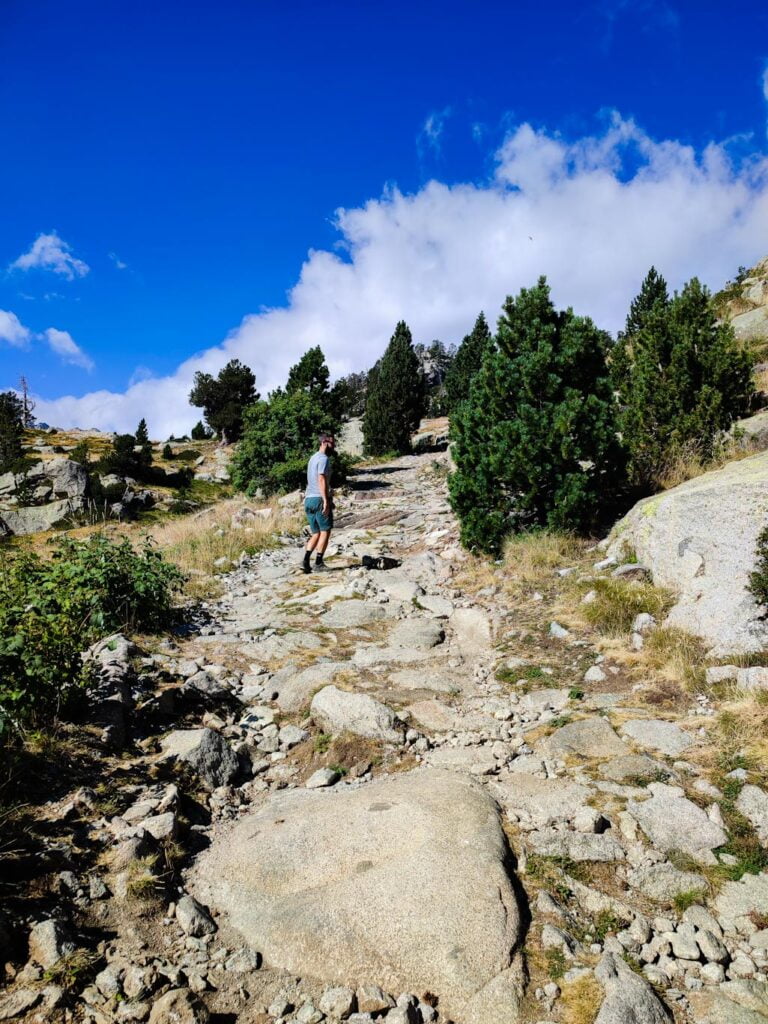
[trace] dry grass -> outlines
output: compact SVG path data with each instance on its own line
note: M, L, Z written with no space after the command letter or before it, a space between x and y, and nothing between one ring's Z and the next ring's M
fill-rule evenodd
M274 546L279 534L299 534L299 519L296 511L283 509L275 501L257 506L242 497L225 500L196 514L171 520L158 525L148 532L167 558L192 577L192 590L210 588L211 578L230 570L242 553L252 554ZM270 516L248 518L245 526L238 528L233 525L233 516L245 509L260 510L269 508ZM216 562L223 558L227 559L226 565L216 566Z
M665 681L678 683L689 690L702 689L705 678L706 649L702 640L676 627L661 626L651 631L645 638L644 662L662 675Z
M630 631L636 616L646 611L658 619L662 617L672 604L672 598L668 592L649 583L610 578L599 578L586 583L579 583L576 590L583 594L587 591L594 591L594 599L589 603L578 603L577 612L581 619L605 636L611 637L626 636Z
M658 489L666 490L711 471L718 469L728 463L746 458L763 449L763 446L746 438L729 440L726 444L722 445L714 457L704 458L695 445L688 445L671 454L668 462L657 476Z
M551 581L553 574L556 569L568 566L581 559L587 545L585 541L570 534L543 530L511 536L505 543L503 557L505 574L509 574L521 584L531 587Z
M563 1024L594 1024L602 1002L603 996L602 988L593 975L588 975L571 982L564 982L561 986L561 997L559 1005Z
M715 737L719 748L726 755L738 754L760 765L768 765L768 691L763 690L741 689L734 686L721 706L716 722Z

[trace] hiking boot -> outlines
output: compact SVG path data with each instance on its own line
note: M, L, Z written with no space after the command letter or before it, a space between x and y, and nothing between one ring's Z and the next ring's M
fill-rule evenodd
M327 572L331 571L325 563L321 562L320 564L316 563L313 568L313 572Z
M301 565L302 570L304 574L310 574L312 570L310 562L303 561Z

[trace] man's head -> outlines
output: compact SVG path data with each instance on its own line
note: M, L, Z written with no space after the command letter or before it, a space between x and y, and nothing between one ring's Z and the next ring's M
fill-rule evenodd
M327 433L322 433L319 437L319 441L320 451L326 454L332 454L335 449L335 439L333 434Z

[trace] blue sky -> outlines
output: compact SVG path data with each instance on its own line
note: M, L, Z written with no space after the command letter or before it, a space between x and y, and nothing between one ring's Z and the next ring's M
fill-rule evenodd
M323 343L335 374L368 366L383 348L397 318L409 319L419 340L458 341L482 307L493 321L505 294L547 272L555 296L614 330L647 264L656 262L674 285L696 272L715 286L738 267L768 253L766 166L768 11L764 5L616 0L594 3L388 3L159 2L128 5L102 0L0 0L0 131L5 142L0 179L4 199L0 237L0 389L27 374L47 419L122 429L145 414L157 436L188 427L196 416L183 401L194 368L215 369L234 354L254 365L263 392L278 383L303 347Z

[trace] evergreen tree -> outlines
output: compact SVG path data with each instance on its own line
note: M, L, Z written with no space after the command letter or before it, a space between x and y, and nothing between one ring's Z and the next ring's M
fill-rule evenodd
M285 391L290 394L302 390L323 401L328 394L330 377L329 370L320 346L315 346L307 351L301 358L302 359L290 369Z
M351 373L337 380L331 389L329 396L329 405L335 419L339 422L345 422L352 418L363 416L364 412L368 386L368 372Z
M233 462L233 481L238 488L252 494L258 491L267 494L283 490L291 490L304 485L308 457L317 445L318 436L321 431L335 433L336 423L330 402L329 373L321 348L317 346L309 351L290 369L286 388L271 392L268 401L257 401L246 411L243 436ZM335 480L341 482L340 464L337 458L335 468Z
M255 389L255 376L249 368L236 359L228 362L215 379L211 374L203 373L198 371L195 375L189 400L192 405L203 408L206 421L213 430L227 443L238 441L242 433L244 410L260 398Z
M451 502L460 519L463 544L497 554L507 533L538 527L585 530L595 523L606 492L615 491L623 482L623 453L615 432L615 412L605 360L609 337L587 318L554 309L545 277L534 287L507 299L498 326L496 345L489 348L471 385L468 399L459 404L452 424L456 470L449 479Z
M237 488L251 494L258 492L266 494L290 490L303 486L306 480L307 461L312 451L316 449L319 433L324 430L333 433L334 426L322 402L308 391L299 389L290 393L282 390L272 393L268 401L257 401L246 410L243 435L233 461L233 482ZM334 466L335 481L340 483L340 475Z
M22 456L22 442L24 410L23 401L12 391L0 392L0 473L4 473L12 469L14 465Z
M710 293L695 277L670 300L659 289L654 300L648 302L648 288L633 303L612 375L619 403L621 433L630 456L631 482L644 490L654 490L665 468L676 455L694 453L704 461L712 457L721 437L737 418L749 411L753 389L750 357L737 346L731 326L718 322Z
M212 431L203 424L202 421L198 421L193 427L191 433L191 439L198 441L207 440L212 437Z
M624 330L619 334L610 356L611 378L612 384L622 403L626 393L630 386L630 376L633 357L633 345L640 331L646 328L651 318L662 316L669 305L669 296L666 282L652 265L643 282L640 292L631 302Z
M165 460L169 461L173 460L174 456L173 450L170 443L166 443L163 449L162 455Z
M152 462L152 445L149 436L146 421L143 417L139 423L135 433L135 445L140 447L141 451L137 454L140 465L144 467L150 466Z
M445 380L446 402L449 414L463 401L468 397L472 380L480 368L485 353L492 347L493 339L483 312L478 316L471 333L464 337L447 372Z
M413 348L411 333L405 322L400 320L383 356L369 376L366 406L363 423L364 447L368 454L377 455L392 451L405 454L411 450L411 434L417 428L424 410L425 390L418 359Z

